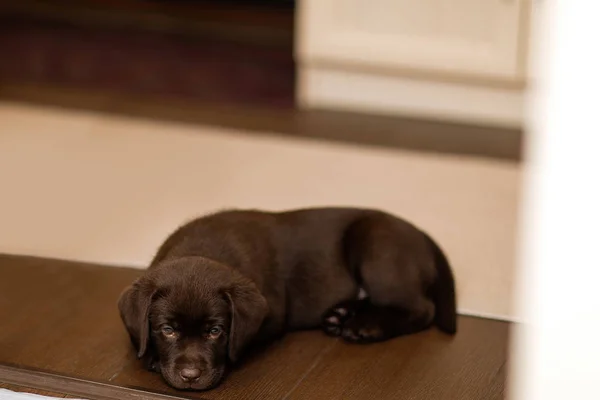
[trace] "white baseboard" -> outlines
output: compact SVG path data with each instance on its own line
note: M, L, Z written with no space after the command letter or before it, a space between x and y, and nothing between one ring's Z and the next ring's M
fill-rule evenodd
M519 128L523 126L525 102L523 89L514 88L491 87L414 79L398 76L369 73L302 65L299 69L297 88L298 104L303 108L320 108L390 115L402 115L451 121L483 124Z
M458 312L459 315L474 317L479 318L489 319L518 324L525 323L522 319L515 315L507 315L501 314L480 312L467 309L460 309L459 307Z

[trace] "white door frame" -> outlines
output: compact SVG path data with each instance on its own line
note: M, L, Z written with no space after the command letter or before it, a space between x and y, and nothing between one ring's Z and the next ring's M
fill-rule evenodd
M533 98L530 122L528 150L529 172L525 187L523 243L520 267L521 278L518 302L525 323L515 331L509 397L515 400L572 400L600 399L600 99L600 53L597 42L600 37L600 3L593 1L571 0L565 1L545 0L538 12L541 19L539 40L534 40L532 48L539 50L538 57L534 58L534 75L540 79Z

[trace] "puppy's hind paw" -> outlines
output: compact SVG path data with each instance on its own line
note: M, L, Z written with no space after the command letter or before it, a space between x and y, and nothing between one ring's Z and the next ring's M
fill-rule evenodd
M386 340L394 335L385 329L387 320L401 319L402 315L397 314L384 308L374 306L368 299L361 299L341 303L332 308L324 315L322 324L324 332L332 336L338 336L350 343L371 343Z
M350 308L343 305L339 305L332 308L324 314L322 321L322 328L325 333L331 336L339 336L342 334L343 326L348 319L351 318L351 313Z
M368 343L378 342L386 339L385 332L379 327L375 325L375 326L364 325L349 323L344 328L341 335L344 340L348 342L355 343L359 343L363 344Z

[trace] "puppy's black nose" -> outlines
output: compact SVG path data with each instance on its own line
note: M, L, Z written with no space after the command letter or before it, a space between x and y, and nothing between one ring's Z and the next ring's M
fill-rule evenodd
M191 382L196 380L200 377L201 373L202 372L198 369L194 368L185 368L181 370L180 375L182 379L186 382Z

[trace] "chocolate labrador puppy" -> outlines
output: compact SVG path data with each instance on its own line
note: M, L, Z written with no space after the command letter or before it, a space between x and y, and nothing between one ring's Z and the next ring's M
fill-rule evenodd
M149 369L161 372L166 381L175 388L200 390L212 388L220 382L228 365L235 363L249 346L269 342L287 331L320 327L328 334L355 343L375 342L423 330L434 324L448 334L456 333L456 309L454 279L446 257L429 236L406 221L376 210L345 208L322 208L275 213L256 211L226 211L196 219L180 227L162 244L146 273L123 292L118 303L121 316L139 356Z

